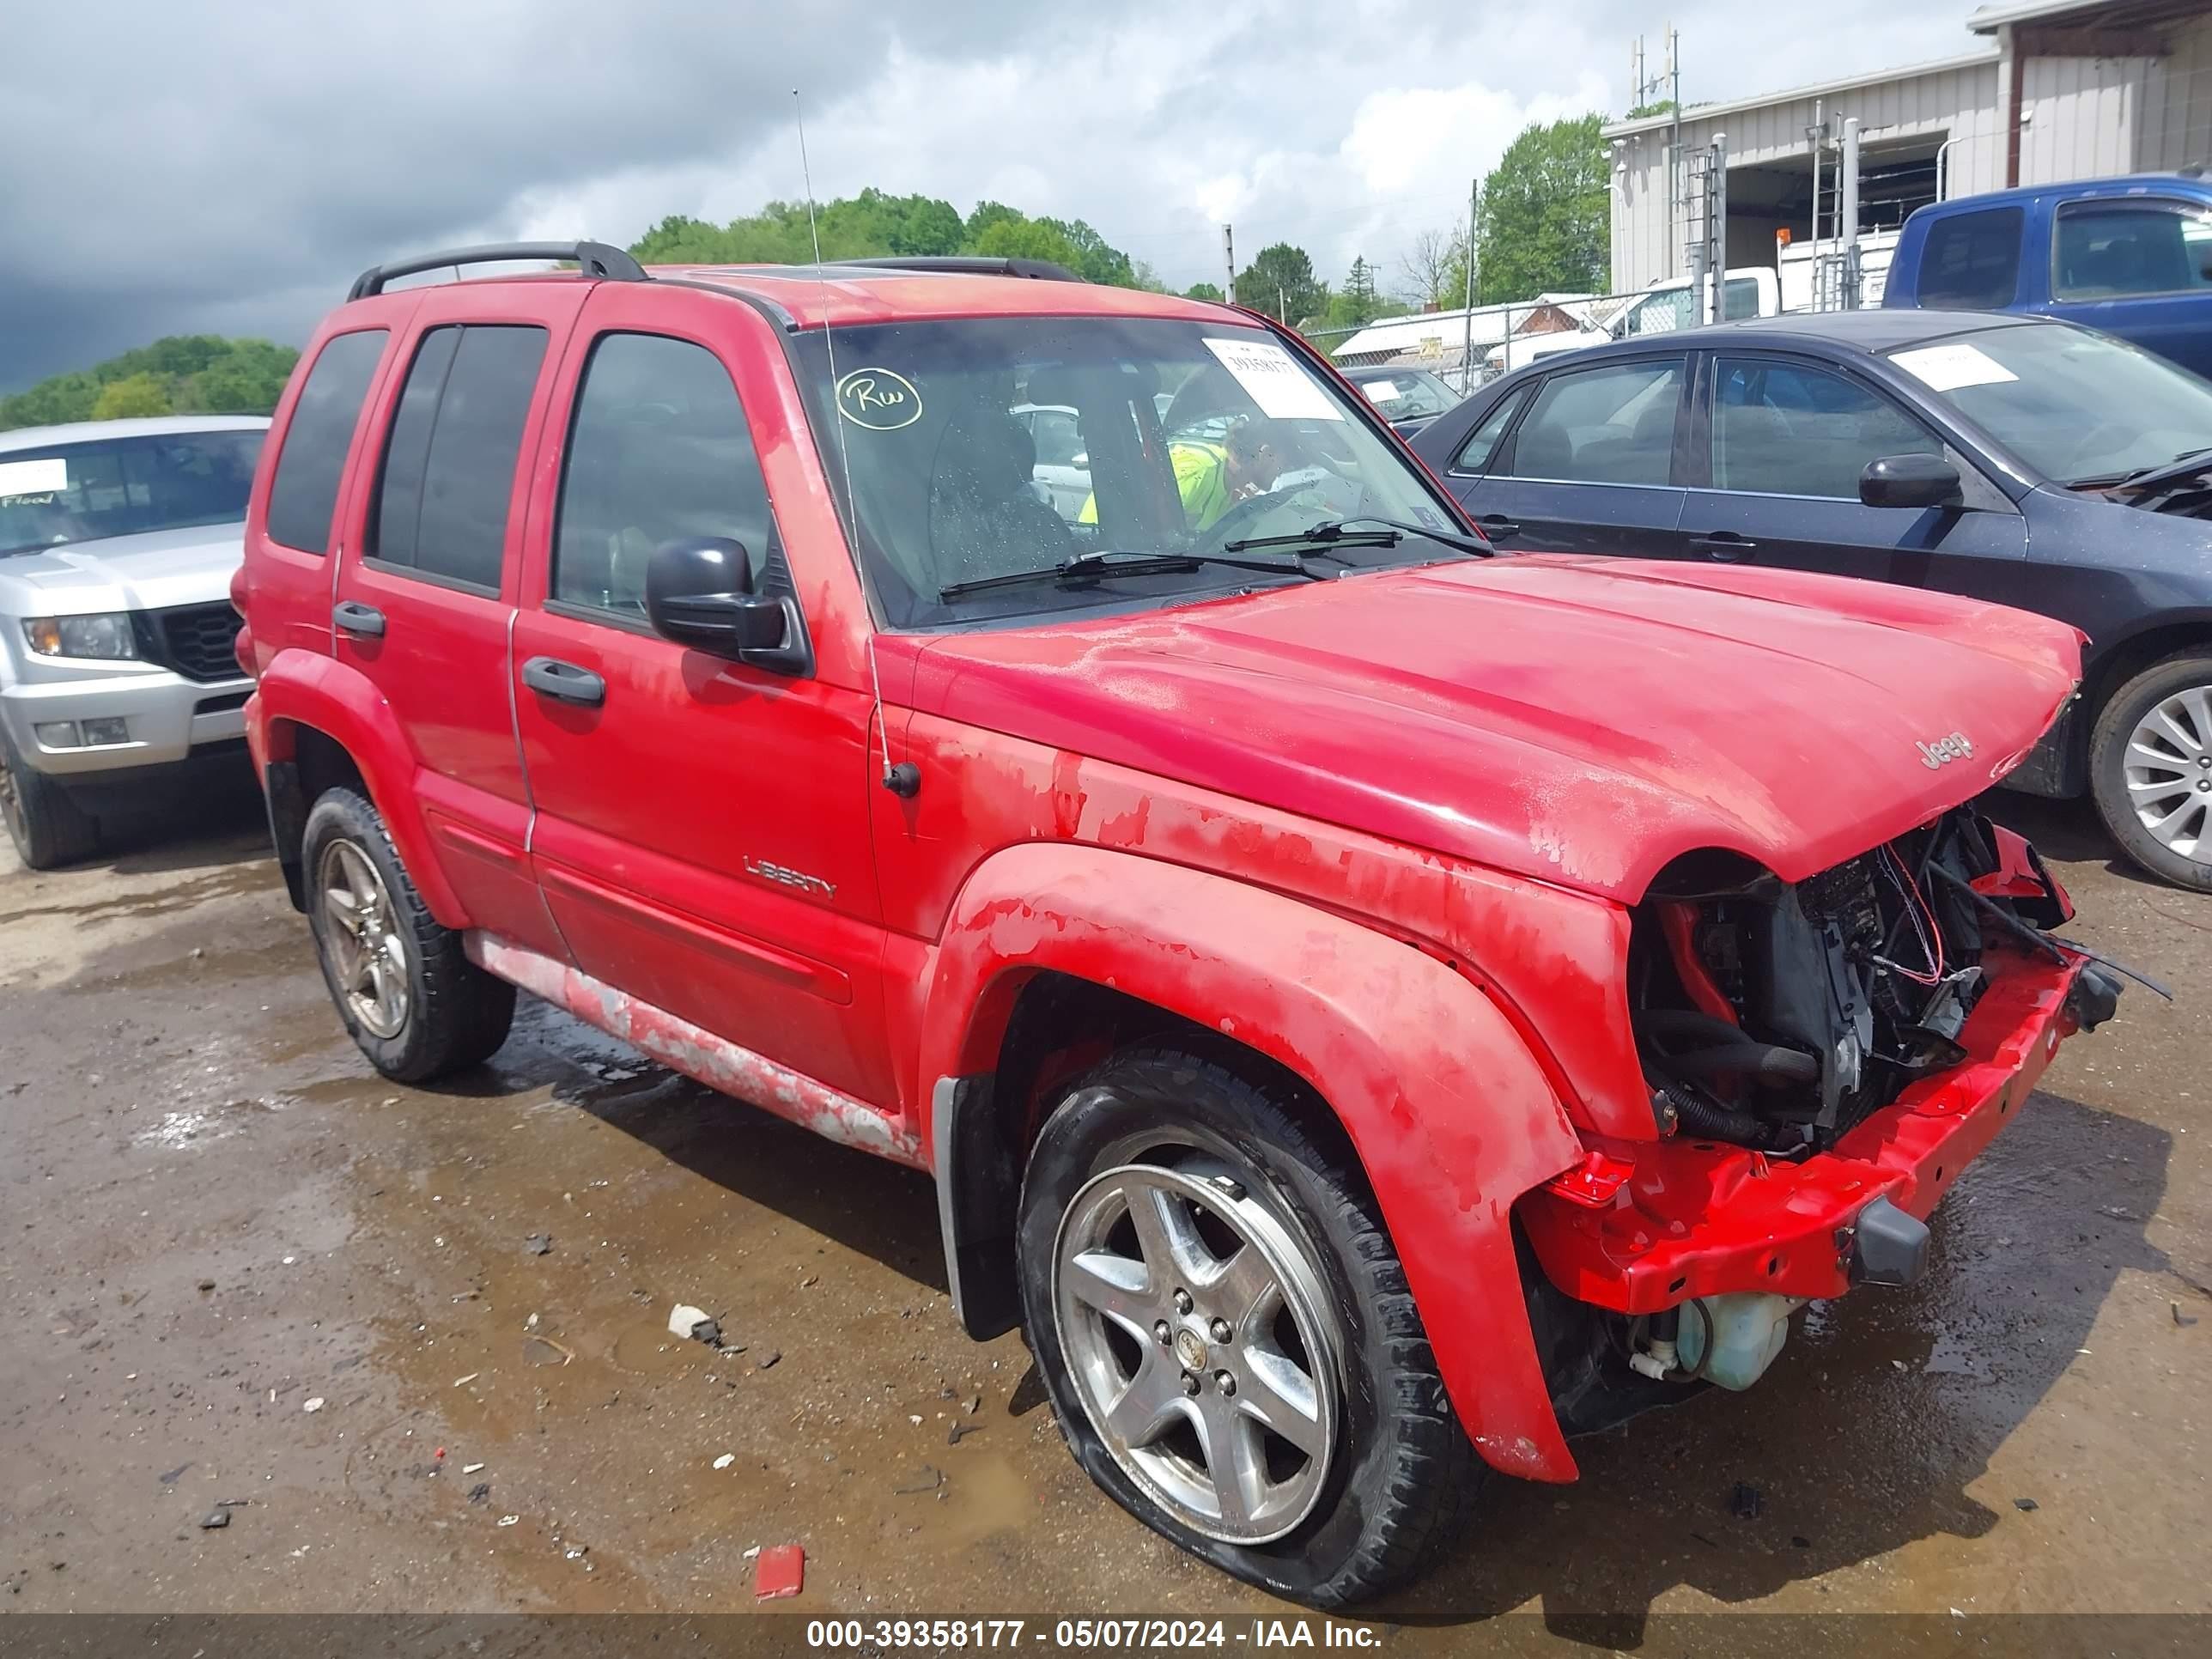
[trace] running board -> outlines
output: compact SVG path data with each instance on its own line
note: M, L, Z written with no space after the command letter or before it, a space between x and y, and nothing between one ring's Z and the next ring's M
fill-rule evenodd
M480 931L465 934L465 953L477 965L565 1011L696 1081L765 1109L830 1139L922 1170L930 1167L916 1136L881 1111L595 979L565 963Z

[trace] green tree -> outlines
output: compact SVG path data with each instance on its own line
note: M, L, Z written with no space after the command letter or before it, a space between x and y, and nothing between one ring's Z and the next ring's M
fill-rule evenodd
M296 362L297 350L266 341L204 335L169 337L127 351L92 368L53 376L0 402L0 429L171 412L266 413L272 410Z
M1601 136L1602 117L1593 113L1547 125L1531 124L1515 140L1480 186L1476 299L1480 304L1529 298L1541 292L1601 292L1610 280L1607 154Z
M979 203L967 218L964 227L967 245L973 249L985 232L996 223L1005 221L1020 221L1027 216L1006 204L993 201L984 201Z
M825 254L835 243L841 250L857 249L891 255L945 255L959 251L966 232L961 216L948 201L916 195L893 197L871 187L863 190L856 198L831 202L821 215Z
M104 386L92 407L91 418L100 420L167 415L174 411L166 386L152 372L142 372L112 381Z
M1193 300L1221 302L1224 300L1224 291L1218 286L1209 282L1198 282L1184 290L1184 296Z
M1018 216L991 222L972 244L972 252L988 257L1046 260L1079 270L1083 262L1082 252L1053 221L1031 220Z
M1137 287L1133 263L1126 253L1109 245L1097 231L1080 219L1068 222L1048 217L1036 222L1063 235L1078 253L1072 267L1088 281L1102 284L1125 287Z
M1315 275L1310 256L1304 250L1283 242L1263 247L1249 265L1237 274L1234 285L1237 302L1251 309L1265 312L1292 324L1319 313L1326 302L1326 290Z

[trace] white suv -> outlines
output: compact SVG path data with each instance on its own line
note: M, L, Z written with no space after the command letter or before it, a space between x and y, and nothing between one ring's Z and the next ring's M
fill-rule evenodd
M240 561L243 519L268 421L260 417L206 416L82 423L0 433L0 815L23 862L44 870L97 852L100 811L159 775L242 744L244 704L252 687L233 656L239 619L229 600L229 582Z

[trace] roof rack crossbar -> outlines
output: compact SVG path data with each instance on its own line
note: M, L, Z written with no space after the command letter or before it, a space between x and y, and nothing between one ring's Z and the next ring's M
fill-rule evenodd
M918 272L1001 276L1052 281L1082 283L1087 279L1058 263L1035 258L965 255L912 255L849 258L830 263L849 266L903 270Z
M371 267L355 280L348 296L349 301L380 294L391 280L444 268L499 262L541 260L573 261L586 276L615 281L635 282L650 280L642 266L628 252L601 242L584 240L567 243L489 244L442 251Z

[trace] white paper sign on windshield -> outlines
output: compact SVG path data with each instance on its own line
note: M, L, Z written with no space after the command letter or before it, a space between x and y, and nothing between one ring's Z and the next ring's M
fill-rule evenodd
M1233 339L1205 337L1204 343L1244 388L1265 416L1276 419L1317 419L1341 422L1345 417L1322 389L1280 345L1270 339Z
M1971 343L1955 342L1893 353L1890 361L1936 391L1947 392L1962 387L2015 381L2019 377Z
M46 494L64 491L69 488L65 458L53 457L16 461L0 460L0 497Z
M1360 382L1361 388L1370 402L1378 404L1397 399L1401 394L1397 382L1389 379Z

